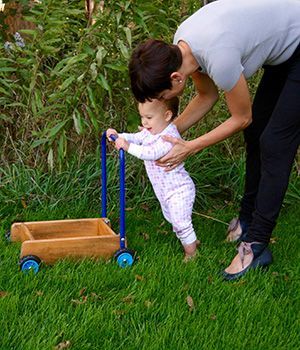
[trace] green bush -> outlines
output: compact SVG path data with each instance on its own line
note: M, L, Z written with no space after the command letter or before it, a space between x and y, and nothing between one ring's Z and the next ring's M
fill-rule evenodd
M26 36L26 46L21 48L13 44L10 50L4 50L4 43L1 43L0 55L1 131L2 160L13 161L19 153L25 163L44 164L47 158L50 168L58 167L63 168L70 156L75 152L80 156L95 149L100 134L109 124L123 130L127 124L136 125L137 114L129 86L127 66L132 47L139 41L151 36L164 38L169 41L183 14L187 14L188 9L192 10L197 1L176 1L172 3L172 10L162 1L143 2L131 1L105 1L103 9L97 14L95 25L89 26L85 14L83 1L51 0L44 0L29 10L25 18L37 26L32 30L20 30L21 35Z

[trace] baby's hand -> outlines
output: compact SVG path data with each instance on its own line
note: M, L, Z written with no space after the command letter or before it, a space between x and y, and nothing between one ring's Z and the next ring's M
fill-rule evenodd
M128 151L129 146L129 142L127 142L124 138L120 137L116 139L115 144L115 148L118 150L122 149L121 148L126 151Z
M109 137L112 135L113 135L113 134L118 136L118 134L116 130L111 128L109 128L108 130L107 128L106 135L108 140L111 141L113 140Z

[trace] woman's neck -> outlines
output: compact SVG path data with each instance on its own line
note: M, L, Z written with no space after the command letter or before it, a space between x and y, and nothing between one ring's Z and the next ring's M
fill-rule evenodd
M186 42L182 40L178 42L178 46L181 52L182 56L182 64L179 71L184 74L188 76L195 72L199 67L199 65L197 61L193 55L190 47Z

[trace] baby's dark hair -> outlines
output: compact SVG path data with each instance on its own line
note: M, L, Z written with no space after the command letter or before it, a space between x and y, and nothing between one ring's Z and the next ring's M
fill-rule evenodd
M172 119L170 120L174 120L177 117L179 108L179 98L175 96L175 97L172 98L167 100L159 100L167 106L168 110L170 110L172 113Z

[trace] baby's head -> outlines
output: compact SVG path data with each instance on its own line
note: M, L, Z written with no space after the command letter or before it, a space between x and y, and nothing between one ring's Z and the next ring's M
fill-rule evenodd
M178 114L179 99L176 96L171 99L167 100L160 100L154 99L151 101L146 101L143 103L139 103L138 107L142 122L143 127L147 129L151 134L158 134L164 130Z

